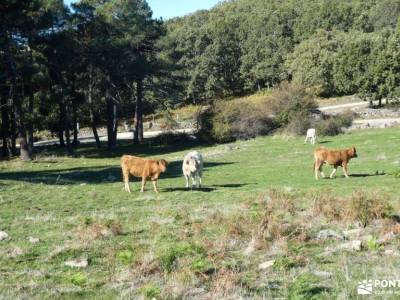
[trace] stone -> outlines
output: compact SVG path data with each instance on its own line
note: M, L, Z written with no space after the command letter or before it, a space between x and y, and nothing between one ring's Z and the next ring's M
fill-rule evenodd
M8 238L10 236L4 231L0 231L0 241Z
M330 238L334 238L343 240L343 236L334 231L335 230L325 229L327 230L322 230L318 233L317 238L322 240Z
M28 239L30 243L34 244L39 242L40 241L39 238L31 237L28 238Z
M319 271L317 270L313 272L313 274L319 277L327 278L331 278L332 277L332 273L331 272L323 271Z
M362 241L360 240L354 240L352 241L338 245L337 249L340 250L361 251Z
M88 265L88 260L86 259L76 259L78 260L74 260L66 261L65 264L66 266L80 268L86 268Z
M343 231L343 235L347 238L351 238L358 237L362 234L363 230L362 228L358 228L354 229L348 230Z
M269 260L271 261L267 261L263 263L259 264L259 269L265 270L266 269L272 267L275 261L276 260Z

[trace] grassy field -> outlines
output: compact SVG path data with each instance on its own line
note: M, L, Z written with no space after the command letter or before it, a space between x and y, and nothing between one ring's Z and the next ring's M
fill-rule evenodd
M51 299L55 298L122 299L152 298L161 299L285 298L294 299L342 299L357 298L357 281L367 279L400 279L400 259L394 255L399 254L398 224L383 216L360 230L370 237L360 251L335 251L326 255L326 249L344 242L336 239L319 240L315 237L321 229L344 230L358 228L357 222L339 215L332 217L322 209L319 215L315 208L316 200L337 201L341 213L347 215L345 203L361 190L368 199L378 198L391 204L394 213L399 210L399 180L393 175L400 166L400 128L387 129L362 131L321 139L320 145L336 149L356 145L359 157L351 161L349 168L351 178L345 179L340 168L335 179L314 180L312 169L312 145L303 145L303 138L264 137L226 145L207 146L195 145L179 145L167 147L133 146L121 143L116 152L98 151L91 145L83 145L71 159L55 148L41 149L33 162L25 163L15 160L0 162L0 228L10 236L0 242L0 299ZM168 169L159 182L160 194L155 195L149 182L145 193L139 193L139 179L133 179L133 194L123 192L119 159L123 153L164 158L171 162ZM191 149L199 149L205 157L204 186L198 190L186 190L181 172L181 159ZM266 213L266 208L272 201L290 204L278 208L283 214ZM88 267L66 267L65 261L87 259ZM388 242L380 245L374 241L390 230L396 236ZM269 229L266 237L260 226L267 216ZM259 263L274 260L273 266L260 270ZM288 224L298 229L288 234L280 229ZM390 294L381 296L386 299L399 298ZM39 242L33 244L29 237L39 238Z

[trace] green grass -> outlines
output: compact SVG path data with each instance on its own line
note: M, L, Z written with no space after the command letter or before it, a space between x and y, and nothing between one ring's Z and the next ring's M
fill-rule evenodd
M312 242L300 244L290 242L286 253L273 258L302 255L307 257L307 265L287 264L283 267L265 272L258 271L258 264L272 255L267 250L259 251L249 258L242 255L251 237L252 224L257 224L261 214L260 202L271 188L289 192L297 196L302 207L311 208L314 195L329 193L340 196L347 196L360 189L367 192L378 191L387 194L395 210L399 210L398 195L400 180L393 175L400 169L399 128L388 129L363 131L320 139L321 146L332 148L357 147L359 157L350 161L349 170L352 177L346 180L339 169L334 180L324 179L316 181L312 175L313 146L303 144L303 138L264 137L227 145L178 145L169 147L133 146L121 142L117 151L97 150L91 145L84 145L76 151L74 157L67 157L58 148L50 147L38 152L36 160L26 163L15 160L0 162L0 229L9 233L9 238L0 242L0 298L34 298L38 299L69 298L105 299L116 298L175 298L177 287L189 289L198 288L219 298L227 297L228 283L235 282L240 289L236 295L256 297L311 297L357 297L355 291L356 282L367 277L384 279L399 275L399 262L376 254L375 244L365 251L355 254L335 254L322 258L319 254L326 245ZM167 174L162 174L159 182L160 194L155 195L149 182L146 193L139 193L139 179L132 179L133 192L129 194L123 191L119 159L123 153L164 158L171 162ZM192 148L201 150L206 160L202 189L190 191L184 188L185 181L181 174L181 159ZM105 228L114 222L122 226L122 233L96 236L94 223ZM334 277L317 282L313 275L300 275L315 269L329 270ZM64 265L65 260L87 258L90 266L83 269L74 269ZM27 240L31 236L40 238L40 243L32 244ZM328 175L331 169L325 166Z

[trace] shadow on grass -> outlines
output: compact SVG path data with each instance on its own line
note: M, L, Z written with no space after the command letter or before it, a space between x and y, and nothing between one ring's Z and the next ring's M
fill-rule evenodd
M151 156L164 155L166 154L193 148L193 147L202 146L206 145L196 141L182 143L177 143L173 145L161 145L155 144L153 139L147 139L141 144L133 144L131 140L119 140L115 149L109 150L107 147L107 142L101 142L102 147L98 149L95 143L82 143L74 149L72 156L79 157L83 156L87 158L108 158L119 157L126 154L150 157ZM35 155L44 155L48 156L55 155L68 155L67 149L58 145L51 145L47 146L37 146L34 150Z
M171 188L165 188L161 190L164 192L173 192L177 191L190 192L211 192L215 190L216 190L216 188L210 187L191 188L182 187L175 187Z
M365 177L378 176L382 176L387 174L384 172L380 173L375 173L369 174L369 173L349 174L349 177Z
M100 166L98 167L78 167L67 169L59 169L34 171L0 172L0 180L8 180L23 181L33 183L41 183L49 185L69 185L85 183L94 184L117 182L122 182L122 177L121 168L118 166L108 167ZM173 178L182 176L182 161L173 161L168 165L167 172L160 175L160 179ZM221 165L232 164L232 162L211 162L209 163L205 163L204 167L207 169Z
M331 143L331 141L327 140L323 140L325 141L319 141L318 144L324 144Z

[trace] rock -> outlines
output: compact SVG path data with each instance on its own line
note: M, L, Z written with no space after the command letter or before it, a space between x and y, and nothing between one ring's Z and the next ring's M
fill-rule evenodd
M392 249L388 249L384 251L384 255L393 256L398 256L396 257L400 256L400 253Z
M19 256L24 254L24 252L21 248L17 247L13 249L9 252L9 256L12 258L15 258Z
M5 239L9 237L9 235L4 231L0 231L0 241Z
M330 238L334 238L343 240L344 239L343 236L332 230L328 229L326 230L321 230L318 234L317 239L321 239L322 240Z
M319 277L330 278L332 277L332 273L331 272L323 271L319 271L317 270L313 272L313 274Z
M76 259L78 260L73 260L67 261L66 260L65 265L70 267L85 268L88 266L88 260L86 259Z
M361 240L354 240L352 241L338 245L337 250L346 250L355 251L359 251L361 250L362 242Z
M352 241L340 244L336 246L331 247L327 247L324 252L323 255L327 256L334 252L342 250L347 251L360 251L362 246L362 241L360 240L356 240Z
M273 265L275 261L276 260L269 260L271 261L267 261L263 263L259 264L259 269L265 270L266 269L273 266Z
M84 186L88 184L86 183L81 183L80 186Z
M386 244L392 240L396 236L393 232L389 232L387 233L381 238L377 240L378 245L382 245Z
M39 238L30 237L28 238L29 242L34 244L39 242L40 241Z
M343 231L343 235L347 238L351 238L358 237L362 234L363 230L362 228L358 228L354 229Z
M256 241L254 237L253 237L251 241L249 243L247 247L244 252L244 255L248 256L252 254L254 252L255 248Z

